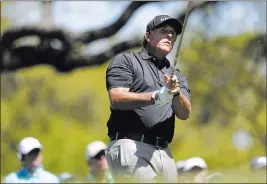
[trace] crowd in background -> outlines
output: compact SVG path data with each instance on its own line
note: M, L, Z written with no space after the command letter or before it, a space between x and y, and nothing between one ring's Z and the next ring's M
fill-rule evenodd
M108 164L105 156L105 152L107 148L107 146L104 142L100 141L94 141L87 145L85 152L85 159L88 166L89 174L82 180L78 179L69 172L63 172L60 174L58 176L44 169L43 164L43 155L42 157L43 146L37 138L31 137L24 137L20 142L18 146L17 158L21 164L21 168L17 171L8 174L4 179L4 183L88 183L92 182L105 183L115 183L109 170ZM189 172L194 173L194 178L192 178L192 182L199 183L203 183L208 182L211 178L218 177L223 177L223 174L219 172L208 174L208 166L204 159L200 157L193 157L185 160L181 160L176 162L177 169L178 175ZM251 160L251 169L257 169L266 168L266 157L256 157Z

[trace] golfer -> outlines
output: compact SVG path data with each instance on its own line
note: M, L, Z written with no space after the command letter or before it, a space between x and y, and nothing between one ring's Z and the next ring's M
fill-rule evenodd
M175 125L175 116L182 120L187 120L191 112L190 93L186 77L179 70L172 67L166 57L171 51L178 35L182 32L182 25L178 20L166 15L159 15L148 23L144 37L142 51L134 52L123 52L114 57L107 69L106 74L106 85L110 101L111 114L107 123L110 140L106 155L110 170L115 180L122 179L135 182L154 182L159 179L165 182L177 182L177 174L175 162L169 148L173 138Z

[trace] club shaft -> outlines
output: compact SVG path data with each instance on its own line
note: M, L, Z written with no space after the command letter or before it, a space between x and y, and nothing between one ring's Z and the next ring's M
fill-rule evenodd
M181 48L183 37L185 30L187 22L189 16L190 10L191 1L189 1L188 4L186 13L185 18L183 25L182 31L180 36L177 48L176 56L174 60L174 67L176 67L179 55L179 53Z

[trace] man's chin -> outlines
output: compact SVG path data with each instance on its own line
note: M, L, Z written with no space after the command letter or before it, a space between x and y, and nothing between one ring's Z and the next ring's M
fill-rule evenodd
M171 49L166 47L162 48L160 48L160 51L165 54L167 55L168 54L171 52Z

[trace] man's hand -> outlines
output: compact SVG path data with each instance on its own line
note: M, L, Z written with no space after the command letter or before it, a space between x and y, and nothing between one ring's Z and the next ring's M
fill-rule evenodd
M155 104L166 104L171 102L173 98L173 95L179 92L180 92L180 90L177 77L175 76L167 76L165 73L164 77L164 81L166 85L159 90L154 92L152 96L152 97L155 101Z
M167 87L168 87L170 93L175 94L179 92L180 92L179 81L176 75L168 76L165 74L164 77L164 82L165 82Z
M155 100L155 104L166 104L171 102L173 97L173 94L169 92L170 90L165 86L163 86L163 87L156 91L152 94L152 98Z

